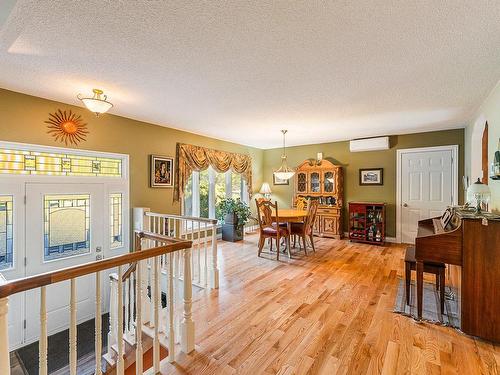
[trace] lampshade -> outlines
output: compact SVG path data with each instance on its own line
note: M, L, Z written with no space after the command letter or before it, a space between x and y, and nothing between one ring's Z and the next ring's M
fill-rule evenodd
M295 171L287 166L286 148L285 141L285 136L287 132L287 130L282 130L283 138L283 153L281 157L281 164L278 170L275 171L274 174L278 179L287 180L291 178L295 173Z
M478 177L476 182L470 185L467 190L467 201L477 207L476 209L479 213L481 210L481 206L483 203L488 204L490 197L490 190L488 185L482 183Z
M269 183L265 182L264 182L259 192L262 194L271 194L272 192Z
M93 97L82 97L81 94L78 94L77 98L82 101L86 108L93 112L98 116L102 113L106 112L113 107L113 104L107 100L107 96L103 95L103 91L99 89L93 89L93 93L94 93Z

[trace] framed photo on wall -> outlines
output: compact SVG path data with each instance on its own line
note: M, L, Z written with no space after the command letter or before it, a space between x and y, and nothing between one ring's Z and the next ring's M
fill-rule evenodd
M172 157L168 157L155 155L150 155L150 187L156 187L169 188L173 187L174 181L174 160Z
M278 178L273 172L273 185L289 185L289 180L282 179Z
M369 169L359 169L359 184L362 185L383 185L383 168L373 168Z

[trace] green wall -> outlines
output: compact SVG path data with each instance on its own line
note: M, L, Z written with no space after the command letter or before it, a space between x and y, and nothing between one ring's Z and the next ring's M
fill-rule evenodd
M0 140L63 147L68 147L59 142L55 142L53 138L46 133L47 129L45 122L50 114L58 109L65 110L71 110L81 115L88 126L89 134L86 141L79 144L76 148L81 149L129 154L130 158L130 207L148 207L157 212L180 214L180 204L173 202L173 188L149 188L149 154L155 154L169 156L175 156L176 142L188 143L227 151L251 154L253 161L253 187L258 190L262 182L262 173L263 151L261 150L169 128L155 125L109 114L102 115L98 118L84 108L0 89L0 111L1 115L0 132Z
M81 114L88 126L90 133L86 141L79 144L77 148L100 151L122 153L130 155L131 189L131 207L138 206L150 207L153 211L169 213L180 213L180 205L172 202L173 189L149 188L149 154L175 156L175 147L177 142L189 143L223 150L250 154L253 160L253 186L254 192L259 190L263 181L270 182L273 190L273 197L286 207L290 205L293 193L293 182L288 186L272 186L272 171L279 165L281 149L261 150L169 128L108 114L98 118L83 108L0 89L0 111L2 115L0 126L0 140L54 146L63 146L46 133L46 121L49 113L59 109L72 111ZM349 153L349 142L337 142L288 148L289 166L296 166L306 159L315 158L317 152L323 152L324 157L345 167L345 202L357 200L373 200L388 202L387 225L387 236L395 236L396 164L396 150L402 148L425 147L456 144L460 145L460 164L459 177L463 174L464 129L437 132L391 136L391 149L385 151ZM358 168L380 167L384 168L384 186L358 186ZM500 111L496 111L496 120L491 121L496 130L498 140L498 125ZM460 188L460 202L462 193ZM345 219L344 226L348 226Z
M344 199L345 203L344 226L346 232L348 228L347 211L347 202L352 201L383 201L387 203L387 237L394 237L396 233L396 224L395 220L396 212L396 150L408 148L440 146L445 145L459 145L459 176L463 176L464 144L464 129L392 136L390 136L390 150L353 153L349 151L349 141L292 147L287 148L288 165L293 167L297 166L306 159L315 159L317 152L323 152L324 158L344 167L344 188L345 194ZM264 151L264 162L263 179L271 184L272 196L283 206L289 206L293 198L293 178L288 186L272 186L272 173L280 164L281 149L273 149ZM384 186L359 186L359 168L378 168L384 168ZM463 191L459 188L459 201L462 202Z
M488 124L488 168L493 161L495 151L500 150L500 81L494 88L482 104L476 114L475 119L484 118ZM489 179L488 182L490 188L491 194L490 206L492 211L500 214L500 181ZM475 120L467 127L465 135L466 149L466 173L470 176L471 150L471 141ZM473 152L481 152L481 148L479 147Z

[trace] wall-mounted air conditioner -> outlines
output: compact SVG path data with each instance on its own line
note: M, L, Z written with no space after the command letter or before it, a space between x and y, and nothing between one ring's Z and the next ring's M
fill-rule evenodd
M379 150L386 150L390 148L389 141L389 137L381 137L364 139L352 140L350 142L350 151L353 152L374 151Z

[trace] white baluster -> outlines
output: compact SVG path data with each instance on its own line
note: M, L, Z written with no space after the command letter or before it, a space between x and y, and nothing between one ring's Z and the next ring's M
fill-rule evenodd
M125 294L124 295L124 302L125 310L124 314L125 314L124 320L125 324L124 331L125 329L125 335L128 336L129 328L129 308L130 304L129 297L130 299L129 292L129 288L130 284L129 282L129 278L127 278L124 283Z
M95 315L95 354L96 362L95 375L101 375L102 371L101 361L102 357L102 327L101 304L101 288L100 286L101 282L100 273L99 270L96 274L96 286Z
M194 251L195 247L194 234L194 223L191 219L191 236L190 240L193 241L193 245L191 249L191 258L190 256L191 262L191 280L193 283L195 279L194 270L195 270L194 265Z
M191 271L191 249L183 249L184 259L184 303L183 320L181 326L181 349L187 354L194 350L194 337L195 329L194 322L192 318L192 294Z
M204 223L204 285L206 289L208 286L208 256L207 237L208 236L207 229L207 223Z
M199 286L201 283L201 222L198 222L197 231L197 282Z
M45 375L48 373L47 370L47 323L46 300L46 286L42 286L40 289L40 328L39 351L39 375Z
M118 325L117 330L117 345L118 349L117 367L117 375L124 375L124 360L123 356L124 352L123 331L123 281L122 283L123 273L122 266L118 266L117 294L117 302L118 300L117 309L118 311L117 318Z
M70 316L69 339L69 367L71 375L77 375L77 326L76 303L76 281L73 277L70 281Z
M136 271L130 274L130 293L129 314L129 339L133 342L135 342L135 332L133 328L134 322L134 311L136 292L135 284L136 282ZM136 269L137 271L137 263L136 265Z
M136 326L135 330L136 348L136 374L143 374L143 360L142 337L142 315L143 299L145 299L145 296L143 296L143 262L139 261L136 267L136 284L135 282L136 290Z
M216 236L217 226L218 225L214 224L212 226L212 259L211 280L211 287L215 289L219 289L219 273L217 257L217 240Z
M167 304L168 310L168 323L169 353L169 357L168 359L170 363L174 362L175 358L175 344L174 321L174 313L175 309L174 304L174 293L173 284L175 281L173 275L173 254L169 252L168 257L168 300Z
M153 298L154 324L153 352L153 365L155 375L159 372L160 359L159 336L159 328L160 324L159 320L160 308L159 303L161 302L160 299L160 270L159 261L158 257L154 257L154 291Z
M0 374L10 374L10 356L9 351L8 322L8 297L3 297L5 298L0 298ZM0 286L7 283L6 279L0 273Z
M118 276L115 274L110 274L110 302L109 300L110 305L109 312L110 316L108 338L108 353L112 353L112 346L117 343L118 319L118 279L117 281Z

